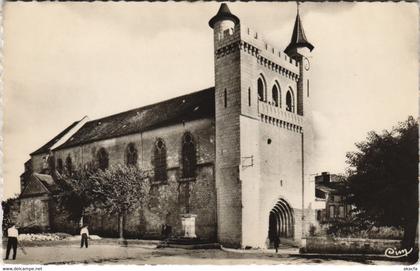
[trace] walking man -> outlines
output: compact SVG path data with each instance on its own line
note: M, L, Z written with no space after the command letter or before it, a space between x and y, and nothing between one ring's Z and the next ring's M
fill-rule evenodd
M278 253L279 243L280 243L279 236L276 234L274 237L273 243L274 241L274 246L276 253Z
M10 251L13 247L13 260L17 259L16 258L17 248L17 243L18 231L14 223L7 231L8 239L7 245L6 258L4 259L8 260L9 258Z
M81 238L81 248L82 248L84 244L87 249L88 247L88 241L89 235L88 226L86 225L82 227L80 232Z

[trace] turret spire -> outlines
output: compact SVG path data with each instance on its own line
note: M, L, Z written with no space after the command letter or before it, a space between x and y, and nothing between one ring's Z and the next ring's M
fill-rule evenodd
M299 10L299 2L297 2L297 13L296 17L293 31L292 36L290 43L285 50L285 53L289 55L295 49L305 47L309 49L311 52L314 48L314 46L307 40L300 17Z
M230 20L234 22L235 24L239 23L239 18L230 12L230 11L226 3L222 3L217 14L215 16L210 19L209 24L210 27L213 28L215 23L220 20Z

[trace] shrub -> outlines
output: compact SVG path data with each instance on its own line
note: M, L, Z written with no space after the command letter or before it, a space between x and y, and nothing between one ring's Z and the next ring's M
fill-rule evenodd
M311 224L309 227L309 235L312 236L312 237L316 235L316 233L317 229L315 225Z
M350 220L336 220L330 223L327 227L327 234L332 237L355 238L380 239L402 239L403 235L403 231L402 228L381 226L381 227L370 224L366 222L362 222L359 220Z

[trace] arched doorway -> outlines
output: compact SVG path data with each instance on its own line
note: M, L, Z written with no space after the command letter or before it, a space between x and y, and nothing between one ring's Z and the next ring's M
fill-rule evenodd
M269 217L269 224L268 235L270 242L270 247L272 247L274 238L279 237L281 242L282 239L293 239L294 235L294 215L293 210L288 203L284 199L280 199L273 208L270 212Z

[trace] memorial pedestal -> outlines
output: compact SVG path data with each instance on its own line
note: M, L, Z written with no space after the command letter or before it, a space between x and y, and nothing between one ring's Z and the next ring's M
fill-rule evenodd
M184 234L183 238L197 238L196 234L195 233L195 220L197 216L198 215L192 214L182 214L181 217L182 226L183 234Z

